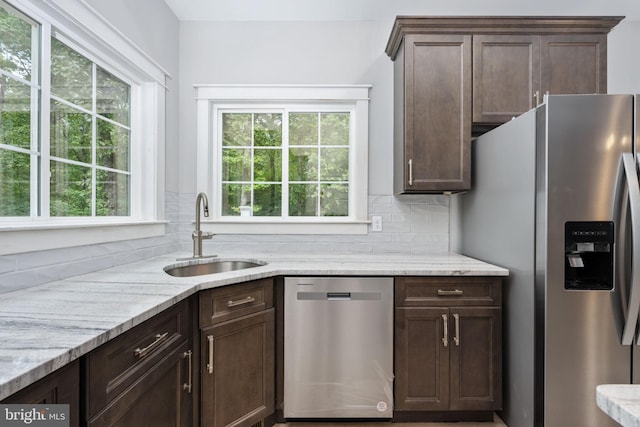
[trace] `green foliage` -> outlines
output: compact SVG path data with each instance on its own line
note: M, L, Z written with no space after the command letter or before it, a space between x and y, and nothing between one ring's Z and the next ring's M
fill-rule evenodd
M34 27L20 18L18 12L8 8L7 9L0 7L0 68L7 71L28 81L31 81L32 71L32 57L31 42L33 29Z
M349 147L350 113L295 112L289 114L288 187L289 198L288 202L289 216L348 216ZM283 150L282 115L278 113L223 113L222 118L222 188L223 200L222 215L240 215L240 206L251 206L253 216L282 216Z
M0 217L15 216L29 216L30 212L30 155L7 150L0 150Z
M130 214L130 132L128 128L130 121L130 86L53 37L51 43L51 66L50 73L52 94L66 102L55 100L34 100L38 102L50 102L51 111L49 125L51 161L49 165L50 179L50 216L122 216ZM0 74L0 144L27 150L36 149L31 136L41 134L31 113L32 93L31 87L12 77ZM42 62L35 59L39 53L32 50L32 37L38 37L38 27L9 7L0 7L0 68L9 74L30 81L33 73L32 64ZM30 187L31 170L39 165L39 156L16 151L12 148L0 147L0 216L30 216ZM93 112L88 114L78 107Z

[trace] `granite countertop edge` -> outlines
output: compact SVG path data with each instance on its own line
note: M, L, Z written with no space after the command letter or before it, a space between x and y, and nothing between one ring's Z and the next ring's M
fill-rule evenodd
M598 407L605 413L618 423L624 427L640 427L640 385L634 384L606 384L597 386L596 391L596 398Z
M322 276L411 276L508 276L508 270L460 255L449 253L437 253L418 256L385 255L261 254L220 254L217 260L236 259L265 262L263 266L211 275L187 277L172 277L163 271L164 266L203 263L208 259L176 261L180 258L189 257L189 253L172 253L33 287L0 294L0 342L6 343L0 350L0 400L4 399L148 319L199 291L268 277L309 275Z

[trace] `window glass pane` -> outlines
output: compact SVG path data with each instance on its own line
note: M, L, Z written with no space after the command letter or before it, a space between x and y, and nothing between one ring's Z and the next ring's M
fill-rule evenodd
M260 113L254 115L254 146L282 146L282 114L278 113Z
M321 216L348 216L348 185L338 184L322 184L320 191L320 202Z
M90 168L59 162L51 161L50 166L51 170L50 193L50 212L51 216L92 216L91 204L92 196L92 180Z
M348 181L349 167L349 152L348 148L322 148L321 151L320 174L320 181Z
M91 164L92 158L92 133L91 116L60 103L52 100L51 105L51 130L51 156L73 160Z
M129 175L118 173L110 171L97 170L96 195L96 216L124 216L129 215Z
M18 13L7 7L6 9L0 5L0 68L12 74L20 77L28 81L32 81L32 77L34 73L33 67L32 36L35 25L27 22L20 17Z
M305 146L318 144L318 113L291 113L289 116L289 145L301 145Z
M289 181L318 181L318 148L291 148L289 151Z
M31 92L31 88L12 79L5 76L0 75L0 143L14 146L26 149L30 149L31 143L31 103L30 98Z
M291 184L289 187L289 216L317 216L318 214L317 210L318 198L318 186L314 184Z
M93 86L93 63L56 39L52 37L51 42L51 88L52 94L82 107L88 110L92 110Z
M222 204L221 211L223 216L240 216L240 206L251 206L251 184L222 184Z
M254 192L253 215L256 216L281 216L282 186L279 184L254 184Z
M340 145L349 146L349 123L350 113L321 113L321 145Z
M222 132L223 146L246 146L248 147L252 145L252 113L223 113L222 118Z
M7 150L0 149L0 216L30 216L30 155Z
M222 181L238 181L251 182L251 149L239 149L223 148L222 165Z
M282 178L282 151L279 149L254 149L254 181L261 182L280 182Z
M97 127L97 165L124 171L129 171L129 131L122 127L98 118L96 119Z
M130 95L130 86L101 68L97 66L96 75L96 113L117 122L125 125L129 125L130 119L129 105Z

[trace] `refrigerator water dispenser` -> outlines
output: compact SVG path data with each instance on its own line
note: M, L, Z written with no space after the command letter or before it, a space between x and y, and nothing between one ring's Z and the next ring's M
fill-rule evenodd
M566 290L613 290L614 286L613 272L614 268L614 223L610 221L593 221L589 222L582 221L578 222L565 222L565 264L564 272L565 277L564 286Z

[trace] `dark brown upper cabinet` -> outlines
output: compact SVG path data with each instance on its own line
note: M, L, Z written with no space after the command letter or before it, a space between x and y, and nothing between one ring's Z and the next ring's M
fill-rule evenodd
M470 143L472 136L482 133L540 104L545 94L606 93L607 34L623 17L415 17L401 16L396 18L385 51L394 62L394 190L395 194L462 192L470 189Z
M503 34L496 35L480 34L473 37L473 123L501 124L542 103L544 94L579 94L606 93L607 67L606 35L598 34L520 35Z
M471 97L471 36L454 34L412 34L406 36L400 57L396 57L394 83L395 98L394 145L394 192L399 193L458 191L468 190L470 181Z

